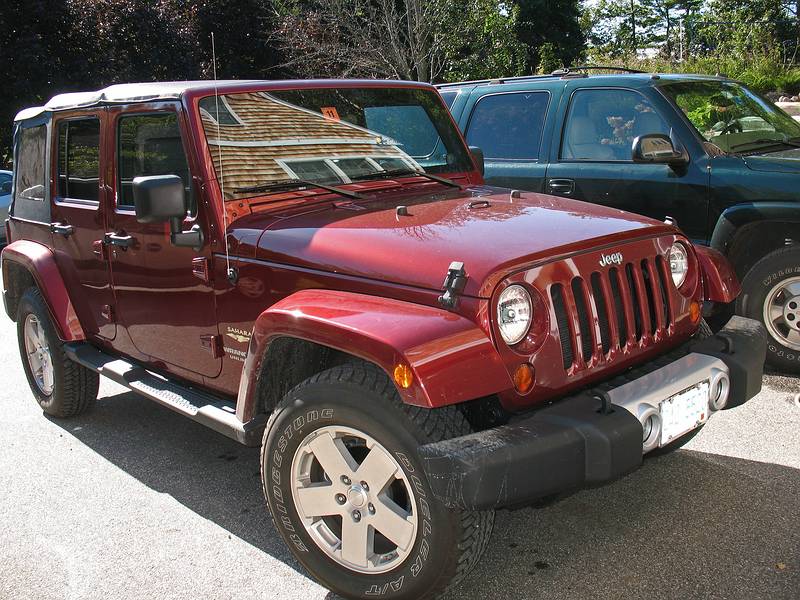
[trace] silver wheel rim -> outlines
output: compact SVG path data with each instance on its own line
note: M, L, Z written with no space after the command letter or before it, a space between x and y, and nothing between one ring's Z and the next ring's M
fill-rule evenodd
M800 277L792 277L781 282L771 289L766 298L763 310L764 323L771 337L786 347L800 351Z
M24 324L24 340L28 364L35 383L43 395L48 396L52 393L54 384L54 374L51 354L45 332L40 321L35 314L27 314Z
M411 483L394 457L372 437L355 429L341 426L329 426L318 429L304 439L295 453L292 463L292 496L299 516L307 532L321 550L337 563L352 571L371 574L381 573L396 567L406 559L414 545L417 533L417 506Z

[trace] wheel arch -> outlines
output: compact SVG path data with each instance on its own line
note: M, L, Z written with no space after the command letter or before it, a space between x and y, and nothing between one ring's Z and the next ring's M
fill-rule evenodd
M363 361L376 365L394 382L393 371L398 364L410 367L414 379L408 388L395 385L403 403L431 408L478 398L512 388L511 379L492 343L483 331L468 319L437 308L356 293L328 290L304 290L287 297L260 314L255 323L240 383L237 404L237 417L247 422L260 412L268 410L295 384L320 371L346 362Z
M3 295L6 312L12 320L16 320L16 314L19 302L26 289L34 286L38 288L44 299L59 338L65 341L80 341L86 338L72 303L64 281L58 268L52 251L44 245L30 240L17 240L3 249L2 254Z
M785 202L760 202L733 206L724 211L716 225L711 240L711 247L726 255L741 281L756 262L766 255L787 245L800 244L800 204Z

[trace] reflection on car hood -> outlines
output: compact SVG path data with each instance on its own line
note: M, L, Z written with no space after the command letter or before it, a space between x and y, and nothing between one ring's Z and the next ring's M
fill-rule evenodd
M749 169L755 171L790 173L800 173L800 148L791 148L775 152L771 152L767 154L744 156L743 160Z
M468 275L465 295L486 297L501 276L540 261L587 249L613 245L623 240L675 231L671 227L655 220L614 209L573 200L533 193L524 193L514 199L508 190L482 187L469 190L403 198L402 202L375 199L311 207L301 213L262 215L264 231L258 242L257 257L266 260L428 289L440 289L451 261L463 262ZM252 214L247 220L247 228L257 227L261 218ZM397 215L396 204L408 206L408 216Z

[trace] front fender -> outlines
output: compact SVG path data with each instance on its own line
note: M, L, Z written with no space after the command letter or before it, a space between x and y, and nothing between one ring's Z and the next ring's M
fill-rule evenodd
M776 202L767 201L734 205L728 208L722 213L714 228L710 242L711 247L727 255L730 245L740 228L754 223L766 221L775 221L781 223L794 223L800 225L800 204L791 202Z
M727 304L736 299L741 291L741 285L731 264L720 252L711 248L700 246L695 246L702 275L703 299L707 301Z
M40 243L28 240L17 240L4 248L2 252L2 268L4 289L7 293L9 289L11 263L16 263L28 271L33 278L48 307L59 338L65 341L80 341L86 338L73 306L63 279L55 261L55 257L50 249Z
M513 386L510 377L492 343L485 332L468 319L441 309L385 298L341 291L323 290L303 290L285 298L260 314L255 323L239 389L239 406L253 407L263 360L272 341L281 337L294 337L339 350L375 364L382 368L392 380L395 367L400 364L411 366L414 381L408 389L396 386L404 403L430 408L466 401L506 390Z

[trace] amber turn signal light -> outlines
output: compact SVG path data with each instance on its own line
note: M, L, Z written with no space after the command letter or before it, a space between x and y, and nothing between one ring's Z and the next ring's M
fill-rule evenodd
M699 322L701 318L702 314L700 303L694 300L690 305L690 318L692 323L695 324Z
M513 378L515 387L519 393L524 394L529 392L533 386L534 380L534 371L532 366L526 363L519 366L514 373L514 377Z
M393 375L394 379L398 386L404 389L406 389L410 387L413 381L413 373L410 367L404 364L399 364L394 368Z

